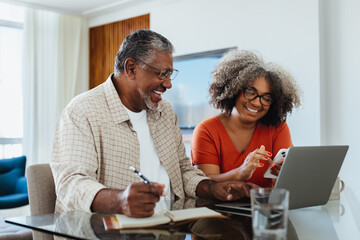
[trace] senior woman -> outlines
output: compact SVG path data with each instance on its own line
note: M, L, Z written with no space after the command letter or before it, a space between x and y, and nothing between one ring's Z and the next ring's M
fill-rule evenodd
M274 157L280 149L292 146L291 135L286 120L287 115L292 112L293 108L300 106L300 100L298 87L292 76L278 65L266 62L259 56L253 52L241 50L232 50L223 57L213 71L213 76L209 91L211 97L210 102L216 108L222 110L222 114L210 118L203 121L195 128L191 144L191 155L193 164L213 180L220 182L230 180L235 180L251 182L263 187L273 187L272 179L262 177ZM277 175L281 166L277 165L271 169L273 175Z

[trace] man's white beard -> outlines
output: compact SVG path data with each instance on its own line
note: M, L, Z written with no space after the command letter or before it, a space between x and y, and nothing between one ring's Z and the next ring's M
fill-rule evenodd
M147 107L152 110L156 110L158 106L159 105L155 106L154 105L154 104L151 100L150 96L149 95L145 95L144 97L144 101Z

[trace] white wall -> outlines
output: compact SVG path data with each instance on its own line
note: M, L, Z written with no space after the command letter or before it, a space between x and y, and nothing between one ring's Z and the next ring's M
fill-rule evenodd
M221 1L215 0L187 0L151 10L151 29L163 34L171 40L175 46L177 55L192 53L236 46L240 49L246 49L258 51L265 59L279 63L289 70L295 77L299 83L304 93L304 101L303 108L288 119L295 145L320 145L320 121L319 54L318 7L317 2L312 0L298 1L277 0L273 1L264 0L252 1L225 0ZM311 138L307 138L310 133Z
M360 21L360 2L356 0L320 0L321 12L320 10L321 39L321 78L322 100L322 142L325 144L348 144L350 147L345 161L342 168L340 175L345 181L347 188L349 194L356 196L356 205L360 207L360 172L359 174L360 164L359 157L357 151L360 147L360 140L359 136L360 132L360 98L357 93L360 88L360 29L359 25Z
M317 1L309 0L298 1L276 0L269 1L265 0L250 1L246 0L181 0L179 1L156 1L120 10L90 19L89 23L90 27L124 19L147 13L150 13L150 21L151 29L162 34L172 42L176 49L175 55L180 55L231 47L235 47L257 51L267 60L281 64L291 72L297 80L304 94L302 109L289 116L288 123L291 129L294 145L320 145L320 106L319 53L319 34L318 23L319 13Z
M356 203L360 197L360 179L358 171L360 164L357 160L356 151L360 146L360 141L358 136L360 115L357 93L360 83L360 30L359 26L360 20L360 2L356 0L306 0L298 1L276 0L221 0L159 0L109 13L89 19L90 27L149 13L150 17L151 29L162 34L172 41L176 49L175 55L179 55L236 46L240 49L256 50L267 60L281 64L293 74L303 91L303 107L290 116L288 121L295 145L349 144L350 148L340 175L345 181L348 190L354 194Z

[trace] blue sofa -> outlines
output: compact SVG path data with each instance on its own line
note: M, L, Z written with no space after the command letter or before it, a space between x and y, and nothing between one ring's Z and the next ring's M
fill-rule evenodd
M19 157L12 158L6 159L0 159L0 209L5 209L18 207L26 205L29 203L28 196L27 184L25 176L26 158L24 155Z

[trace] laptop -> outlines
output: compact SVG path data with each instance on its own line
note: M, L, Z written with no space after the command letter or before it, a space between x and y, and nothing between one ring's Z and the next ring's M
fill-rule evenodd
M283 188L290 191L289 202L289 209L294 209L313 206L323 205L327 203L333 187L342 165L349 147L348 145L343 145L341 146L298 146L290 147L288 151L274 188ZM224 203L215 204L215 208L221 211L236 211L232 213L238 212L251 211L251 204L242 202L240 203L232 202Z

